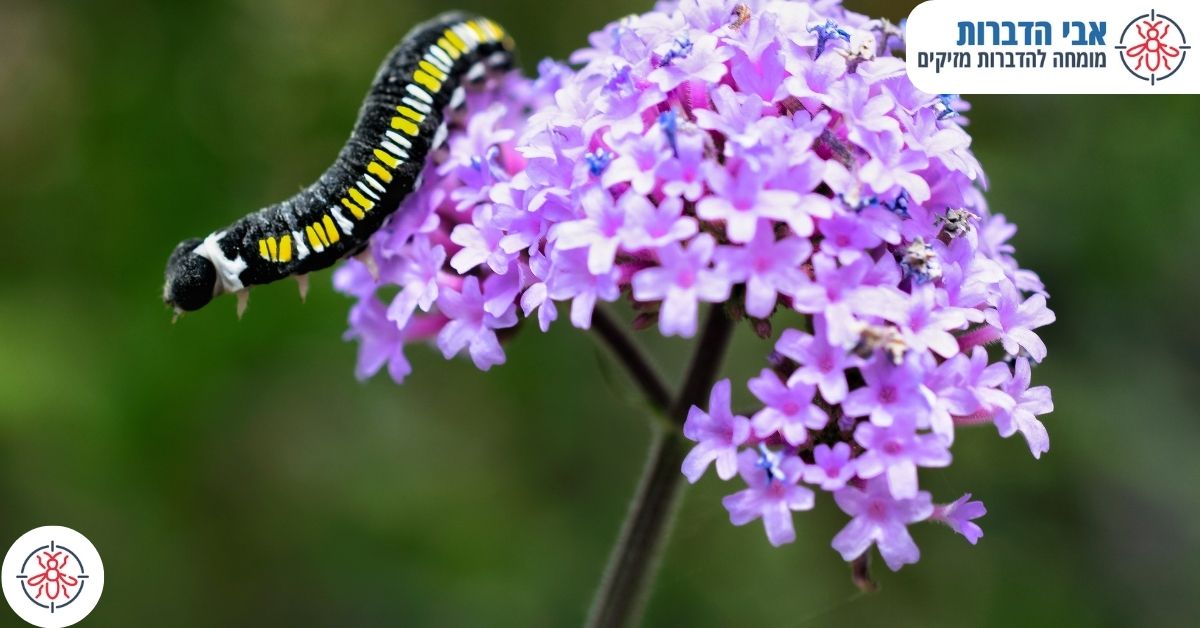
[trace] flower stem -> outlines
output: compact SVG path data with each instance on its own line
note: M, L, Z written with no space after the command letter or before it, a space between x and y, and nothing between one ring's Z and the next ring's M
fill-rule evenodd
M594 599L586 625L591 628L617 628L635 625L642 612L660 558L660 554L678 506L683 480L680 467L687 450L685 440L677 430L664 426L655 426L649 454L636 495L624 522L620 536L610 555L604 578Z
M631 378L641 389L647 400L658 413L666 413L670 407L671 399L669 390L656 369L640 348L625 332L618 322L602 308L598 308L593 312L592 327L600 338L609 348L628 371Z
M604 577L593 601L586 624L590 628L624 628L636 625L641 618L679 502L683 481L680 467L687 451L687 443L679 429L656 425L647 461L637 492L627 515L617 542L611 553ZM701 402L713 385L732 335L733 324L721 306L713 306L689 367L680 393L670 404L668 417L672 425L681 426L690 407Z

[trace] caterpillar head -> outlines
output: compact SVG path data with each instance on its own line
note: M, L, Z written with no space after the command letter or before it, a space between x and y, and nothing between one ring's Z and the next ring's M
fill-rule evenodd
M203 243L203 239L193 238L182 242L174 250L168 260L165 274L166 280L163 297L166 304L181 312L198 310L212 300L217 290L217 271L211 260L197 253L197 248Z

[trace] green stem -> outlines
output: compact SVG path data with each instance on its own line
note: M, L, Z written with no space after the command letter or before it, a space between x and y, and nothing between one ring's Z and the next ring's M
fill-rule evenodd
M680 429L656 426L645 468L617 542L611 553L604 577L594 599L586 624L590 628L626 628L638 624L649 595L680 500L683 478L680 468L689 447ZM733 323L720 306L713 306L687 372L681 392L670 405L668 418L674 426L682 426L690 406L702 403L718 373L733 331Z
M598 308L593 312L592 329L625 367L634 383L640 387L647 400L656 412L664 414L670 409L671 399L669 390L656 369L640 348L625 332L622 326L602 308Z

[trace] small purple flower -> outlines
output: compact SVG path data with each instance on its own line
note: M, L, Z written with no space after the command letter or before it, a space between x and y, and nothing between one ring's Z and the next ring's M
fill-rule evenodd
M964 537L972 546L983 536L982 528L972 520L985 516L987 512L985 505L979 501L970 501L972 493L966 493L954 502L936 507L930 519L945 523L953 530Z
M765 177L745 164L732 173L727 169L710 162L706 172L706 179L714 194L700 199L696 211L700 219L724 222L730 240L736 243L750 242L755 236L759 220L765 218L786 221L799 200L799 195L792 191L764 189Z
M952 357L960 352L956 338L949 332L964 329L968 323L966 316L960 311L954 308L939 307L935 300L936 290L933 286L926 285L914 289L906 309L895 320L905 332L905 339L910 349L921 351L928 349L945 358Z
M800 267L809 258L812 248L810 241L792 237L777 241L769 223L765 221L757 228L754 238L744 246L719 247L716 254L717 265L732 283L746 283L746 310L752 317L767 318L775 308L779 294L794 295L808 280Z
M780 45L774 41L769 43L756 60L744 52L734 56L731 65L731 76L740 89L754 94L768 102L775 102L783 99L787 94L784 84L787 74L779 51Z
M944 441L935 435L918 433L912 420L901 420L887 427L880 427L869 422L860 423L855 431L854 439L867 450L856 459L858 477L869 479L886 473L887 483L893 495L900 500L916 496L918 487L917 467L944 467L950 464L951 456Z
M668 92L686 81L695 80L715 84L725 76L728 70L725 63L734 53L727 47L718 47L719 39L706 33L695 33L687 37L690 45L686 52L674 56L671 63L661 66L649 73L647 79L655 83L663 92ZM672 47L676 46L673 41Z
M833 539L832 547L841 554L844 560L851 561L859 557L873 544L877 546L882 557L891 570L896 571L906 564L912 564L919 560L920 552L907 529L907 525L928 519L934 511L930 495L926 492L920 492L910 499L894 499L882 478L867 482L864 490L848 486L834 494L835 500L839 507L854 518Z
M558 314L554 302L550 297L547 281L551 271L550 262L540 253L530 256L529 263L530 271L536 280L527 287L521 298L520 303L524 315L529 318L534 310L538 311L538 318L539 329L545 333L556 319ZM588 322L590 326L590 316Z
M360 300L374 295L378 287L378 282L373 276L367 264L357 259L352 258L347 260L333 272L333 284L336 291Z
M660 266L647 268L634 275L632 282L634 299L645 302L662 300L659 318L661 331L665 335L693 336L696 332L698 301L718 303L729 299L730 283L722 274L710 268L716 242L709 234L700 234L691 241L686 249L677 244L668 245L659 250Z
M617 250L625 234L625 225L628 215L628 205L649 206L645 197L631 192L614 201L608 190L598 186L590 186L583 193L579 201L585 217L560 223L551 228L550 235L559 249L568 250L582 248L588 249L588 269L595 274L606 273L612 269Z
M1019 431L1025 438L1035 459L1049 450L1049 438L1045 426L1035 417L1053 412L1053 405L1050 389L1045 386L1029 387L1031 379L1031 370L1028 360L1020 358L1016 360L1013 376L1001 387L1016 403L1011 409L1000 408L996 413L994 421L1002 437L1007 438Z
M795 540L792 516L793 511L811 510L815 501L813 491L798 484L804 468L804 463L794 456L785 456L778 452L772 452L764 447L760 453L749 450L742 451L737 460L739 473L749 487L726 497L721 501L729 513L732 525L741 526L761 517L770 543L777 547Z
M859 141L872 157L859 173L862 181L878 194L894 193L895 188L903 189L916 203L923 203L929 199L931 194L929 184L918 172L928 167L928 158L921 152L903 150L903 141L899 133L895 130L864 134Z
M844 487L856 474L857 466L855 460L851 458L852 451L850 445L844 442L838 442L832 448L826 444L817 445L813 450L814 464L806 466L803 473L804 481L818 486L822 489L828 491L837 491Z
M486 158L492 148L512 140L515 135L514 129L502 125L501 120L507 113L507 108L498 102L473 116L469 119L465 133L449 138L449 158L438 168L441 174L451 173L455 168L475 168L477 162Z
M605 187L611 188L621 183L629 183L638 195L647 195L656 187L656 172L663 163L671 157L671 150L667 137L657 134L648 135L629 135L614 143L615 157L600 177Z
M472 275L464 279L461 291L442 290L437 301L438 308L450 320L438 335L437 343L447 360L466 348L478 369L487 370L492 366L505 363L505 356L494 330L515 326L516 322L515 306L510 306L502 316L494 316L486 312L484 308L486 299L480 289L478 279Z
M738 451L751 435L751 422L746 417L734 415L731 409L731 382L727 379L716 383L711 391L707 413L694 405L690 410L684 426L684 436L697 443L682 462L682 471L691 483L698 481L710 464L715 462L718 476L724 480L731 479L738 471Z
M553 268L549 270L548 289L549 298L557 300L572 299L570 318L573 325L581 329L589 329L596 301L612 301L618 298L620 291L617 279L618 272L615 268L603 273L593 274L589 269L588 259L582 250L561 251L556 249L552 254L552 262Z
M877 356L869 363L860 369L866 385L850 392L842 404L844 413L851 417L867 416L874 425L886 427L900 420L915 419L929 409L929 403L921 388L920 372L911 361L905 361L897 366L882 356Z
M1012 355L1018 355L1021 348L1025 349L1036 362L1041 362L1045 357L1047 352L1044 342L1031 330L1054 322L1055 316L1046 306L1046 298L1039 294L1035 294L1022 302L1016 287L1004 281L1001 287L1001 294L994 309L985 312L985 317L988 324L1000 333L1000 339L1006 352Z
M462 274L479 265L486 263L491 270L498 273L506 273L512 256L501 248L500 243L505 233L492 221L494 208L490 205L482 205L474 212L471 224L464 223L456 226L450 236L451 241L462 247L451 259L451 265L458 273Z
M851 346L858 341L858 322L856 315L866 316L887 314L896 311L897 298L894 289L881 287L879 283L891 283L885 280L877 283L871 276L881 269L871 263L870 257L862 256L846 266L839 266L834 259L821 253L815 253L811 258L815 281L802 287L793 297L793 307L799 312L823 315L826 322L829 341L844 346Z
M819 229L823 237L820 244L821 251L837 259L844 264L850 263L882 243L881 238L875 233L870 224L855 215L837 214L829 219L820 222Z
M351 329L345 335L346 340L357 340L360 345L356 370L356 377L361 380L366 380L376 373L386 364L389 376L398 384L403 382L412 369L403 352L404 336L401 328L387 318L384 306L376 299L370 297L359 302L351 309L350 316Z
M812 335L789 329L782 334L775 349L785 356L797 362L799 366L789 379L816 385L826 401L832 404L840 404L847 395L848 385L844 370L860 366L861 359L828 341L825 318L819 315L813 317L814 331Z
M645 249L658 249L669 244L688 240L698 232L697 222L693 217L683 215L684 203L680 198L668 198L663 200L656 206L643 198L641 201L628 203L627 208L628 213L624 240L628 249L634 251Z
M932 408L927 422L918 425L923 428L925 423L949 445L954 439L954 417L966 417L1000 408L1011 408L1013 402L1008 394L996 388L1009 379L1010 375L1008 368L1002 361L989 365L987 351L981 347L976 347L969 357L961 353L928 370L923 384L930 394Z
M946 387L945 397L948 401L951 412L957 416L966 416L982 409L1003 408L1013 407L1013 399L1000 387L1011 379L1007 365L1002 362L990 363L987 351L981 347L975 347L968 358L962 353L938 367L937 372L945 372L952 373L953 380Z
M418 307L428 313L436 301L439 293L439 277L446 259L446 253L441 245L432 245L426 236L417 236L413 241L406 253L392 271L387 274L390 281L402 287L401 292L396 295L388 309L387 316L400 328L405 328L409 319Z
M874 94L871 85L861 78L853 75L847 75L844 80L838 81L830 88L829 99L831 106L842 114L851 132L849 139L860 144L866 139L871 145L862 145L874 158L902 157L902 151L897 150L893 153L884 153L883 149L890 147L894 149L899 148L890 137L881 141L876 135L899 135L899 122L890 115L896 105L893 99L885 93ZM921 157L913 153L912 158ZM919 202L924 199L913 199Z
M696 124L699 128L717 132L726 137L737 138L751 134L755 124L763 119L764 101L756 95L740 93L728 85L720 85L710 95L710 108L698 108L692 113L696 118Z
M584 121L583 131L589 135L601 128L607 126L612 137L619 138L632 134L641 133L646 126L641 113L661 103L666 97L665 90L661 90L651 83L634 78L631 66L625 65L615 71L611 77L604 85L594 103L578 94L579 99L572 104L582 109L595 109L591 118ZM575 85L559 91L556 97L560 102L574 95Z
M695 203L702 195L705 188L704 175L701 167L704 162L704 156L706 136L700 133L677 134L675 139L676 153L675 157L664 160L658 166L657 175L663 182L663 193L672 197L682 197Z
M808 429L817 430L824 428L828 421L826 413L813 404L815 389L812 385L796 382L786 385L773 370L764 369L758 377L749 381L749 389L765 406L751 418L756 438L765 438L779 432L790 445L798 446L808 441Z

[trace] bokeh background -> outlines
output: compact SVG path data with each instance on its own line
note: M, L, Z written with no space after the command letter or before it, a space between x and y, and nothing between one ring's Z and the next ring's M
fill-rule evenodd
M354 346L341 341L348 304L320 275L304 307L290 284L255 290L247 317L239 323L230 298L174 325L160 302L162 263L174 244L292 192L318 174L341 146L379 59L413 23L451 5L407 0L227 0L199 2L1 0L0 16L0 544L37 525L64 524L88 534L104 556L108 578L104 598L85 626L571 626L580 623L639 472L648 432L635 391L589 337L562 324L547 335L523 333L508 346L509 364L485 374L422 347L409 352L417 371L403 388L382 377L362 385L353 379ZM924 559L898 574L880 573L882 592L860 596L828 542L844 520L829 499L797 520L799 542L773 550L758 526L730 527L718 498L733 487L709 477L689 490L646 620L651 626L1196 626L1200 585L1200 327L1197 323L1200 235L1200 101L1195 97L1041 97L974 97L973 144L992 180L991 205L1019 224L1018 258L1047 281L1059 322L1044 332L1051 356L1034 377L1055 390L1051 453L1036 463L1019 439L1001 441L989 427L960 435L952 469L924 476L943 501L970 490L990 507L977 548L934 525L915 530ZM484 11L516 34L527 69L543 56L563 57L609 19L648 8L648 0L583 3L534 0L455 0L461 8ZM765 346L743 330L725 373L742 381L760 368ZM689 345L642 334L668 372L677 374ZM898 20L912 7L902 2L851 0L850 8ZM19 621L3 609L0 626Z

